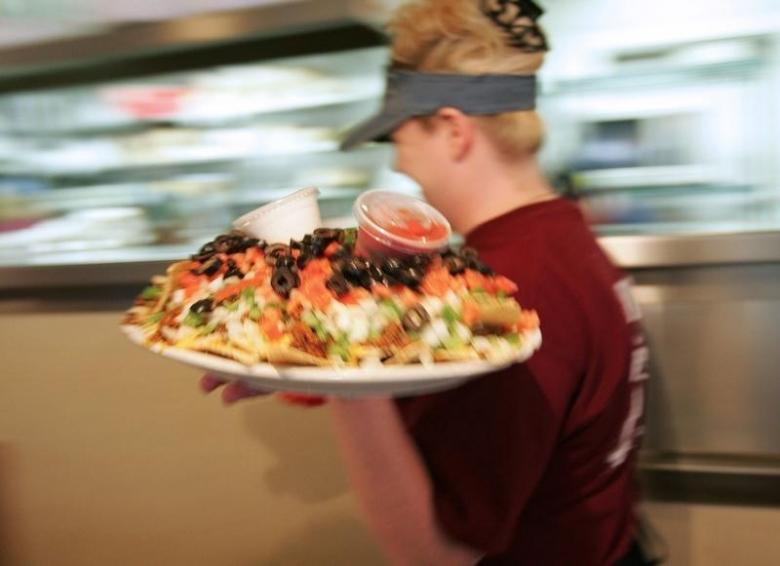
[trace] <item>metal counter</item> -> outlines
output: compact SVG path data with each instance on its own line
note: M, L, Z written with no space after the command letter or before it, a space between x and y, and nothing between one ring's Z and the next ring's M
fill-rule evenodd
M163 272L169 263L186 257L194 251L195 246L159 246L145 248L40 254L16 263L0 258L0 290L145 283L154 274ZM780 231L774 232L698 235L647 235L602 237L598 240L616 264L627 271L727 265L751 265L771 263L780 263Z

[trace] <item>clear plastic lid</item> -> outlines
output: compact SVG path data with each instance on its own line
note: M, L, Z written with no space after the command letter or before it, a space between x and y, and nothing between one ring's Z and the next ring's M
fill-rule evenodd
M353 210L359 226L369 232L374 238L379 237L388 245L398 244L402 247L434 251L446 246L451 236L451 226L442 213L423 200L405 194L383 190L372 190L364 193L356 200Z

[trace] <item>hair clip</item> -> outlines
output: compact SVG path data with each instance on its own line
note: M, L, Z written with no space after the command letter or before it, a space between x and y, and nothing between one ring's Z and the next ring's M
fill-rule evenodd
M545 11L532 0L481 0L482 11L497 25L506 31L510 37L510 45L528 53L548 50L548 44L545 35L536 22Z

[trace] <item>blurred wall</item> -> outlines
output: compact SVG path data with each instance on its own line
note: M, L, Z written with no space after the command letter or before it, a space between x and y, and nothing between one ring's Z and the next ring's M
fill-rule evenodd
M195 389L199 372L140 350L117 331L119 313L82 311L37 313L0 312L0 518L0 565L11 566L165 565L169 566L383 564L377 549L361 522L331 436L326 410L305 410L284 406L273 399L254 401L226 410L218 399L202 395ZM780 554L780 509L652 502L645 509L670 546L673 566L702 566L712 564L771 566Z
M331 438L326 411L289 408L274 400L251 402L227 410L218 399L201 395L196 387L199 372L147 353L128 342L117 330L118 313L81 313L0 315L3 370L0 374L0 530L0 542L11 545L0 550L12 566L128 565L377 564L381 560L359 519Z

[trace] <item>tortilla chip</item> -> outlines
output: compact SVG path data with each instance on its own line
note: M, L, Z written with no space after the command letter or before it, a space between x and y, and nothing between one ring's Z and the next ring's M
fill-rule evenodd
M398 351L391 357L384 361L384 365L401 365L413 363L419 361L421 356L429 349L426 343L422 341L416 341L405 346Z
M150 313L150 310L148 306L140 305L136 305L125 312L122 320L122 324L127 325L136 325L140 326Z
M332 362L326 358L313 355L288 345L280 344L269 344L266 348L266 357L269 363L284 365L295 365L318 366L322 367L332 365Z
M514 299L506 299L502 300L496 299L488 299L487 301L478 304L479 312L479 321L485 324L509 327L519 322L522 315L522 311L520 306Z
M193 342L189 349L218 355L235 360L246 365L252 365L259 362L259 354L246 351L225 342L218 338L204 338Z
M188 270L193 265L191 261L181 261L173 264L167 268L167 276L165 279L159 299L151 311L152 314L159 312L163 309L174 290L176 282L176 276L184 271Z
M438 362L445 362L468 361L477 360L481 359L478 353L472 348L462 348L457 350L435 350L433 353L434 360Z

